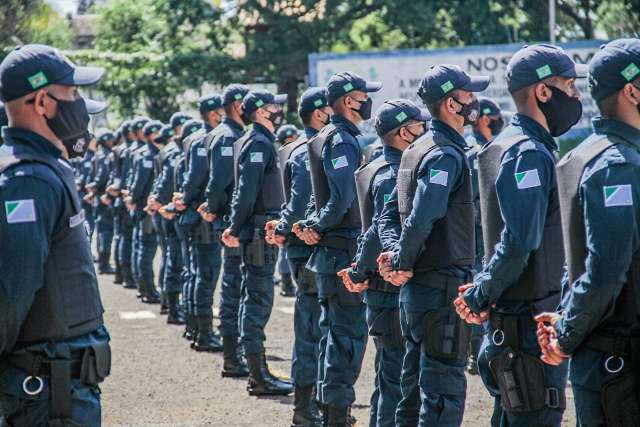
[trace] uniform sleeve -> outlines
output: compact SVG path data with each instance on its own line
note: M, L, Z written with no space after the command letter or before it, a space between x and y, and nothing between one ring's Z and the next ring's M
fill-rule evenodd
M628 164L619 164L597 172L580 186L584 222L586 227L586 244L588 251L586 262L586 272L576 280L566 298L565 309L560 322L556 325L560 345L565 353L572 354L584 340L601 322L612 314L630 270L633 256L639 249L640 234L638 228L640 217L640 209L638 205L640 198L640 183L637 172L637 166ZM617 186L621 194L615 202L607 206L605 195L605 187L611 188Z
M148 188L149 181L153 179L153 160L146 157L141 157L138 162L134 179L131 188L131 194L132 202L136 204L143 204L147 201L143 200L149 195L145 193L145 189Z
M397 246L402 230L400 216L398 208L398 199L397 188L394 187L391 193L388 201L385 205L378 219L378 231L383 252L397 252Z
M100 160L94 181L99 193L103 193L106 187L109 177L109 168L108 157L106 156Z
M394 267L400 270L412 270L425 242L431 233L434 223L446 215L450 193L460 186L462 177L462 160L452 153L444 152L438 150L424 159L418 171L416 192L414 198L411 212L404 222L398 245L398 251L394 257L393 263Z
M231 231L233 236L238 236L242 228L251 217L258 194L261 189L267 162L272 161L270 151L266 149L265 145L254 142L243 151L239 167L239 175L238 186L235 190L231 207Z
M197 144L192 144L189 159L189 163L187 166L187 171L183 188L184 194L184 201L187 206L195 202L198 202L201 196L203 188L206 184L208 176L208 164L207 151L201 139Z
M51 238L57 221L62 212L63 206L62 192L43 180L29 176L11 178L0 185L0 269L0 320L0 357L6 354L14 347L20 330L33 302L35 293L44 286L44 267L49 253Z
M537 150L528 150L520 153L514 160L504 162L500 169L496 183L497 198L505 225L494 255L487 263L482 272L475 276L475 286L466 293L465 300L473 312L484 311L494 304L507 289L514 284L526 266L531 252L539 248L542 238L550 192L553 187L554 177L554 164L547 154Z
M287 162L287 171L290 175L291 189L291 196L290 200L284 207L281 212L281 219L276 230L278 234L286 235L290 234L293 224L300 220L304 219L308 200L311 188L309 173L306 162L301 155Z
M233 183L234 178L233 161L233 144L235 139L231 137L223 137L223 140L214 142L214 147L211 153L211 157L209 171L209 179L206 190L205 195L208 205L209 212L215 213L224 212L231 201L228 199L227 190Z
M325 146L323 157L323 165L327 179L330 194L327 202L318 213L316 217L307 221L307 226L313 228L320 233L324 232L339 224L357 196L354 175L359 165L359 151L354 140L353 142L349 141L342 142L331 146L330 151L327 152L327 146Z
M172 197L173 190L172 186L173 182L174 169L174 165L176 161L176 157L171 157L165 161L160 175L157 181L157 184L154 191L156 196L157 201L162 204L166 204L170 202Z

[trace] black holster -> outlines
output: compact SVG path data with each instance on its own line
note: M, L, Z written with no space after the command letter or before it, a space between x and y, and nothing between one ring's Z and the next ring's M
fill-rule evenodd
M249 243L244 246L243 251L243 260L246 264L258 267L276 263L278 258L279 249L277 245L270 245L266 243L264 227L267 222L273 219L277 219L277 216L259 215L254 216L254 231L252 239Z
M211 231L211 224L203 220L194 227L193 232L193 237L194 243L203 244L212 244Z
M296 269L294 273L294 279L297 287L299 291L305 294L317 294L318 292L316 282L315 273L307 269L305 265L301 263L296 265Z
M437 309L426 314L423 320L423 328L426 333L421 344L421 351L429 356L446 362L462 364L467 358L471 332L471 327L458 316L453 305L453 301L457 296L457 290L462 279L436 274L431 274L428 281L429 286L446 290L446 303L444 307Z
M144 214L144 216L141 220L141 226L143 234L147 235L155 233L155 229L153 224L153 220L151 216L146 214Z
M379 341L384 348L404 348L405 342L401 329L400 323L399 308L382 310L375 318L371 320L371 325L369 325L369 335L378 337Z

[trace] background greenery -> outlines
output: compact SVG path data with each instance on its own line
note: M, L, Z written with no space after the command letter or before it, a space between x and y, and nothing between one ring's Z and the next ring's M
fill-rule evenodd
M91 49L75 50L69 18L61 16L41 0L4 0L3 12L0 16L0 56L19 43L47 43L66 50L77 63L103 64L108 70L107 76L98 88L111 102L110 114L118 118L140 113L164 120L181 106L182 95L188 90L200 91L203 83L222 85L235 81L250 83L273 82L279 91L289 93L289 112L295 112L297 96L306 79L309 54L315 52L342 52L407 48L448 47L469 45L540 41L548 39L547 0L541 0L168 0L111 0L94 5L92 0L81 0L77 12L96 14L97 37ZM557 40L564 41L597 38L637 37L640 30L640 0L557 0Z

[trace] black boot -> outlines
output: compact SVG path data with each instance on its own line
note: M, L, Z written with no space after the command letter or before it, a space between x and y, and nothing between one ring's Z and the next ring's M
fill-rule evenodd
M272 395L289 395L292 391L292 387L281 384L264 375L262 367L262 357L260 353L247 354L247 360L250 374L249 375L247 390L251 396Z
M161 300L160 299L160 295L156 289L153 283L149 283L142 279L140 281L141 285L140 286L140 290L142 294L141 301L146 304L160 304Z
M238 335L222 336L224 360L223 369L221 373L222 377L246 377L250 374L248 368L245 362L238 352Z
M223 350L222 343L219 336L212 331L212 316L197 316L198 328L198 332L193 346L194 350L202 352L219 352Z
M472 375L479 375L478 364L478 356L480 349L482 341L482 336L473 336L470 343L470 354L468 360L467 371Z
M309 386L305 387L295 387L294 392L294 412L291 427L314 427L319 426L318 421L312 412L311 408L313 399L313 386Z
M191 314L187 314L185 328L183 335L184 338L189 341L193 341L196 331L195 316Z
M99 259L98 266L98 270L99 274L105 275L108 274L114 274L115 272L109 261L110 259L110 253L100 253L98 259Z
M280 295L286 297L295 297L296 289L292 279L292 275L290 274L281 274L281 290Z
M293 386L291 382L282 378L278 377L271 372L266 361L266 356L264 350L261 354L261 367L264 376L268 378L272 381L279 384L284 387L289 387L293 392Z
M122 271L120 264L117 259L117 257L114 257L116 264L114 281L112 282L115 284L123 284L124 282Z
M167 293L163 291L160 292L160 297L161 301L160 312L161 315L165 315L169 314L169 306Z
M185 323L185 318L183 313L180 307L180 293L167 293L168 310L167 324L184 325Z
M352 419L350 415L350 406L328 406L328 427L351 427L354 425Z

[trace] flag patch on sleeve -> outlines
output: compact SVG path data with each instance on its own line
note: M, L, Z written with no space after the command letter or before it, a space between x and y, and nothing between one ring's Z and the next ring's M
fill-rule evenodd
M447 186L448 178L448 172L442 170L432 169L431 168L430 173L429 183L438 184L438 185Z
M33 199L24 200L6 201L5 204L5 208L7 223L11 224L16 223L36 222L36 217L35 208Z
M541 186L541 183L537 169L529 170L515 173L515 178L518 190L537 187Z
M633 206L632 188L630 184L624 184L626 185L604 186L603 189L605 207L628 206Z
M339 158L332 159L332 163L333 169L339 169L348 166L348 162L346 156L342 155L344 156L337 157Z
M221 150L221 156L228 157L233 156L233 147L222 147Z
M206 148L198 148L197 151L197 155L201 157L203 157L207 155Z
M261 152L254 152L250 153L250 162L255 163L262 163L263 161L263 153Z

